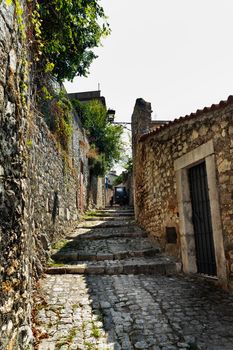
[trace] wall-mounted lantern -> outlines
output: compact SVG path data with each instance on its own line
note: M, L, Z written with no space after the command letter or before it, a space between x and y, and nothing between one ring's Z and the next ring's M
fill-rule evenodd
M108 109L107 113L108 121L109 123L113 123L114 122L115 114L115 110L109 109Z

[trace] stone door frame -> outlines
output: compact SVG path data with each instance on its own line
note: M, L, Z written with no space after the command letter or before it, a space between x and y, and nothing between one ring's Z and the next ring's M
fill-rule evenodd
M179 224L180 230L180 236L181 252L183 267L183 271L186 273L197 273L196 254L194 231L192 220L192 210L188 176L188 169L196 165L201 162L205 161L206 166L207 178L209 193L210 206L215 254L217 269L217 276L218 280L222 285L226 285L227 281L226 263L223 240L222 224L220 212L219 200L217 183L214 147L213 140L212 140L198 147L177 159L174 161L174 167L176 175L177 193L180 220Z

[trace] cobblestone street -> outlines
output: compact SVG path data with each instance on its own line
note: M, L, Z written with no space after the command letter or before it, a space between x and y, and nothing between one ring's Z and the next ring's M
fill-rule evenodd
M90 220L80 226L69 239L68 244L53 255L66 251L66 261L64 265L50 268L47 275L40 281L39 299L35 305L38 332L43 336L38 346L39 350L128 350L139 349L162 350L188 349L193 350L233 350L233 296L215 287L212 283L197 277L189 277L174 273L178 265L161 254L156 246L153 256L143 256L145 252L140 242L133 244L133 236L141 237L143 243L146 239L145 234L131 221L131 229L125 225L125 219L121 222L118 217L111 226L107 214L98 223L95 230L95 221ZM84 250L84 241L78 246L78 242L88 238L89 260L73 260L72 265L67 264L68 252L74 253L74 248ZM123 249L119 241L132 234L132 242L125 245L137 253L136 256L132 253L130 257L119 254ZM103 236L107 239L111 239L111 243L105 243L104 252L100 249L98 254L93 258L94 248L100 243ZM152 247L147 240L145 246L151 251ZM151 269L146 268L146 262L152 265ZM76 251L77 256L84 257L81 253ZM85 226L92 227L91 231ZM114 245L114 238L118 243ZM99 225L106 226L100 229ZM63 260L60 254L59 261ZM106 254L105 259L101 254ZM82 270L80 265L85 266ZM112 268L114 262L115 269Z

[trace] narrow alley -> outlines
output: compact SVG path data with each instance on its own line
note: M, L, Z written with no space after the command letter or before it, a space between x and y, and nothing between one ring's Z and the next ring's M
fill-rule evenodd
M129 350L133 349L168 350L182 349L199 350L233 350L233 296L219 289L212 283L199 277L188 277L180 274L180 264L162 254L159 248L148 239L144 231L136 225L132 209L114 208L90 213L74 232L54 246L53 259L44 276L40 281L35 297L34 312L34 331L37 336L38 342L36 346L38 350Z

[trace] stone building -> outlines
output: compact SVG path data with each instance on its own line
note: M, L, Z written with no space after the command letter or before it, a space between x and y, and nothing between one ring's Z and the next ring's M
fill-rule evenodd
M105 178L102 176L96 176L90 170L88 176L80 174L80 182L79 197L84 199L80 202L82 209L89 207L96 208L100 208L104 207L106 203L105 182ZM73 140L73 147L77 147L77 150L75 152L76 155L80 154L80 150L82 149L81 153L85 153L88 155L89 144L87 140L85 141L80 140L84 137L82 136L85 132L79 119L78 115L74 114L75 118L75 122L79 126L74 127ZM72 93L68 93L67 96L70 100L76 99L82 103L87 103L91 101L97 101L101 103L106 108L106 101L104 96L101 96L101 90L95 90L97 91L76 92ZM81 160L81 170L84 164ZM88 159L87 161L87 168L88 166Z
M173 121L158 124L155 129L151 121L151 108L150 104L141 99L137 99L132 118L135 208L137 220L151 235L155 240L159 241L166 252L175 256L182 261L184 273L197 273L215 278L217 283L226 288L233 289L233 208L232 204L233 190L233 99L231 95L227 100Z

